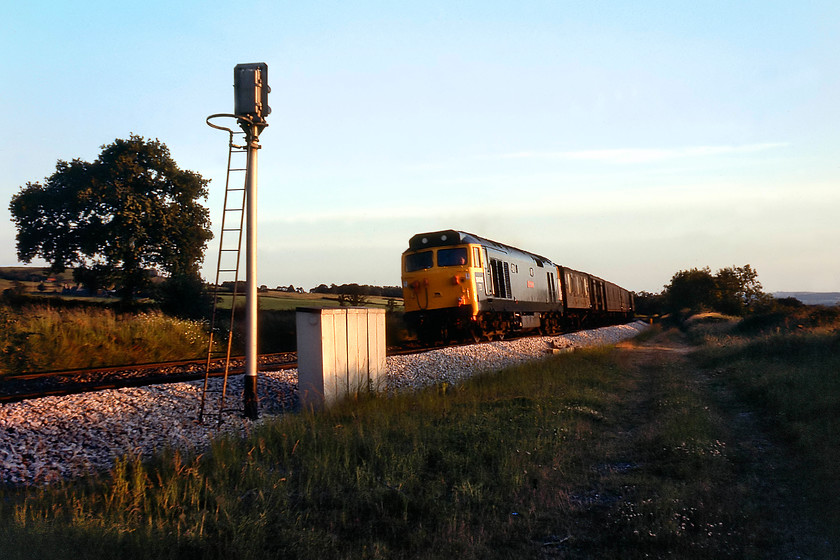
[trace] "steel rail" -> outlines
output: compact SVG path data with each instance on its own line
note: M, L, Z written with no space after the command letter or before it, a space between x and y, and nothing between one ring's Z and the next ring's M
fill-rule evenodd
M0 388L5 380L32 380L51 377L88 375L118 371L128 371L148 369L158 369L193 366L204 366L207 361L205 357L200 359L179 360L156 362L151 362L132 364L115 365L99 367L62 370L42 371L17 374L9 374L0 376ZM296 352L281 352L283 353L265 354L261 355L262 359L270 360L284 356L296 355ZM230 360L243 360L245 355L233 355ZM210 363L222 362L226 358L213 358Z
M161 373L161 371L176 364L191 366L205 364L203 359L177 362L165 362L156 367L152 363L143 368L106 368L94 370L69 370L62 372L48 372L61 374L49 376L34 374L19 376L13 379L9 377L0 378L0 403L10 403L48 396L64 396L103 390L193 381L204 379L206 372L203 367L187 372L179 372ZM50 379L57 377L69 377L66 386L53 387L31 391L9 392L4 389L5 380L31 381L41 379ZM141 372L147 369L158 370L154 373L121 378L102 379L90 381L72 379L74 371L77 376L93 373L105 373L114 371ZM297 362L286 361L281 363L263 363L258 369L262 372L292 369L297 367ZM228 375L240 375L244 373L244 365L228 369ZM220 377L226 375L223 370L209 373L211 377Z

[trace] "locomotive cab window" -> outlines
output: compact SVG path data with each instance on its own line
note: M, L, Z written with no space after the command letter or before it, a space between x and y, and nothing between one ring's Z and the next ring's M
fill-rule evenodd
M468 255L466 247L459 247L455 248L438 250L437 255L437 263L439 267L462 266L467 264L467 259Z
M433 266L433 255L432 251L421 251L423 252L414 253L406 255L405 260L405 272L412 272L432 268Z
M481 260L481 252L479 247L473 247L473 261L472 266L477 267L482 267Z

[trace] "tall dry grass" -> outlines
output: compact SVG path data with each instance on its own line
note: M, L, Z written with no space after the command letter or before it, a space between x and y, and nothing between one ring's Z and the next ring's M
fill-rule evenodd
M31 306L22 308L0 307L0 374L58 370L162 361L200 357L206 353L208 340L203 323L172 318L157 312L133 313L119 313L105 308L55 308L48 306Z

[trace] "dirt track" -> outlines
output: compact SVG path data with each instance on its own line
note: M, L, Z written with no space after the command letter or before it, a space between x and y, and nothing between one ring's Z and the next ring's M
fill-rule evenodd
M737 399L733 392L711 372L698 367L690 356L693 349L677 330L662 332L642 343L628 341L618 344L619 362L637 374L636 382L637 396L633 401L633 409L628 411L628 419L635 428L628 431L628 435L645 429L644 424L654 413L649 408L656 400L662 383L669 383L663 378L677 374L677 382L690 387L706 405L719 430L719 440L726 448L735 479L725 482L748 498L745 511L737 514L751 517L744 525L757 534L743 534L737 528L731 533L720 538L732 540L732 551L742 549L748 556L759 558L833 558L836 551L819 529L819 520L812 519L813 511L801 485L796 460L791 451L772 432L759 413ZM761 543L762 534L767 536L769 542L757 547L745 543ZM713 490L708 496L720 495Z

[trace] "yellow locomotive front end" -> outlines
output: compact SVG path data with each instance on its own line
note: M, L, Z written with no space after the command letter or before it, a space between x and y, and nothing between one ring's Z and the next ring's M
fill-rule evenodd
M402 282L407 322L415 329L422 338L450 338L457 334L451 331L468 331L478 311L478 295L476 289L476 276L483 278L480 244L463 243L458 232L448 231L414 236L411 240L409 249L402 255Z

